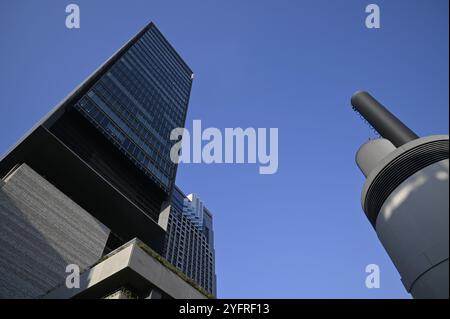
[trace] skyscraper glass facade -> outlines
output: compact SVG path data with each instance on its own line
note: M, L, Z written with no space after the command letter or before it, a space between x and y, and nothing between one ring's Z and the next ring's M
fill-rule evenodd
M183 127L187 110L192 81L192 72L162 35L155 26L151 27L112 66L79 100L74 106L128 157L132 160L135 165L151 178L167 193L171 191L176 172L176 165L170 159L170 149L174 142L170 140L170 132L177 127Z
M179 188L175 187L172 196L170 212L164 251L166 259L192 279L199 285L212 295L216 295L215 254L212 215L198 198L194 195L185 196ZM191 212L193 211L200 211L195 218Z

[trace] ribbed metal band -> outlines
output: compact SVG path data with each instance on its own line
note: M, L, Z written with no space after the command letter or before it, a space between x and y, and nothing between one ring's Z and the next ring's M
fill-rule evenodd
M406 151L387 164L377 175L374 179L367 191L364 203L364 210L374 228L376 227L376 220L383 204L388 197L401 183L414 174L424 168L432 164L449 158L449 139L444 140L437 140L422 144Z

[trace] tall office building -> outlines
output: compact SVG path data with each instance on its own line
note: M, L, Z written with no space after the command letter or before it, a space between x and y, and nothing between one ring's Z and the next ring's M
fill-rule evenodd
M168 222L166 240L164 254L167 260L183 272L209 293L215 296L216 292L215 257L213 225L213 217L209 210L204 206L202 201L194 194L186 195L177 187L175 187L172 197L170 214L168 218Z
M170 201L177 167L170 159L170 149L173 143L169 137L172 129L184 126L193 76L192 71L155 26L151 22L127 43L58 105L0 160L0 272L5 275L0 278L0 297L34 297L43 295L58 283L64 281L67 264L78 264L82 270L89 269L102 257L128 242L127 247L149 247L157 253L162 253L166 230L159 223L159 216L164 204ZM161 290L157 295L182 297L190 294ZM138 283L142 294L156 284L149 282L145 289ZM95 291L83 295L101 297L105 292ZM137 248L128 255L131 261Z

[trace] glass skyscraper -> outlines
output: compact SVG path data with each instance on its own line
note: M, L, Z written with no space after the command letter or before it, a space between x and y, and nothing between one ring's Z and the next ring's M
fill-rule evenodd
M74 106L108 138L147 175L167 193L171 191L176 171L176 165L171 162L169 154L172 144L169 138L172 128L183 127L188 104L192 81L192 72L168 43L153 24L140 38L81 98Z
M104 298L123 296L123 290L138 298L206 298L208 293L216 295L212 222L212 216L197 198L185 196L175 185L177 165L170 160L170 150L175 141L170 141L170 133L175 128L184 127L193 77L192 71L155 26L151 22L120 49L59 104L0 160L0 270L4 275L0 280L0 296L26 298L49 296ZM69 263L78 265L85 275L83 290L65 290L66 267ZM103 279L89 276L105 265L114 265ZM166 257L198 285L193 284L174 267L156 257L155 253ZM91 287L92 279L98 283ZM119 261L124 268L116 267Z

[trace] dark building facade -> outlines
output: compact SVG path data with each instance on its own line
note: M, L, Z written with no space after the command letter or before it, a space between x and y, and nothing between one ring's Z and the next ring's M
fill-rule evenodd
M202 201L194 194L186 196L176 185L172 195L170 213L168 218L166 239L164 249L164 255L167 260L193 280L206 291L212 295L216 296L217 292L215 269L215 257L213 223L213 217L210 211L204 206Z
M5 178L19 166L25 164L108 228L110 232L105 253L136 237L162 254L165 231L158 223L161 207L170 200L174 184L177 167L170 159L170 149L173 143L169 137L172 129L184 126L193 76L191 70L160 32L154 24L150 23L101 66L41 121L0 160L0 178Z

